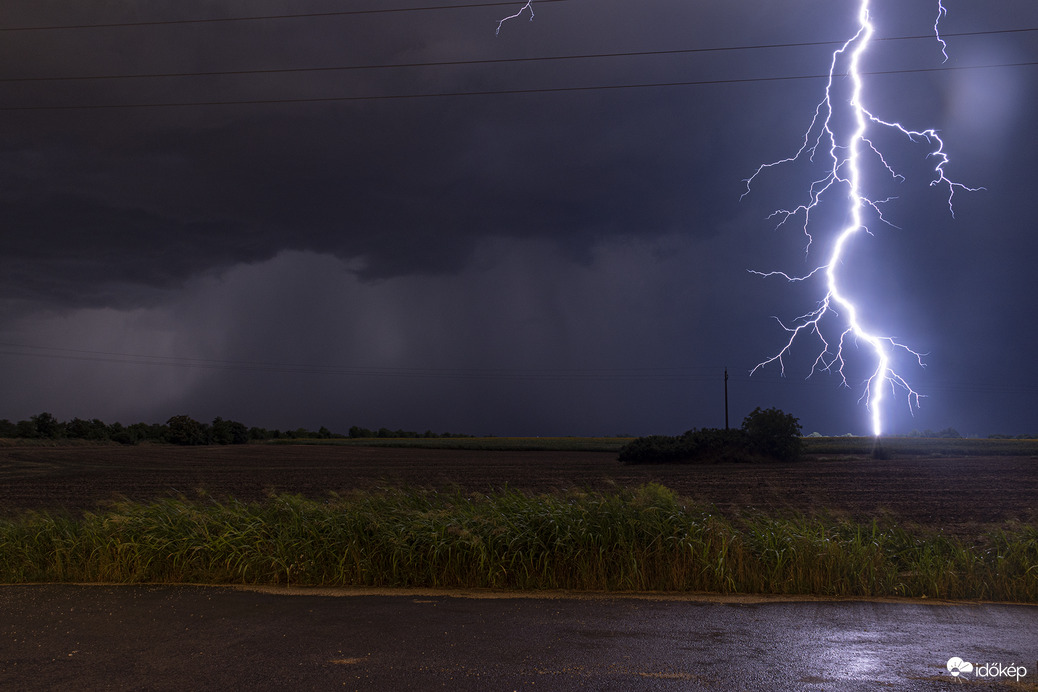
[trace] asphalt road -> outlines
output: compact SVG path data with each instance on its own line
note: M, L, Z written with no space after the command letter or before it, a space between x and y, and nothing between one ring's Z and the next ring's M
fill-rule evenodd
M410 592L263 591L184 586L0 585L0 690L430 690L713 690L1038 689L1038 607L1021 605L754 599L527 596L517 597ZM945 665L955 655L974 664L974 674L953 678ZM999 663L1002 676L997 683L980 681L981 664ZM1026 666L1028 675L1008 686L1005 674L1009 665Z

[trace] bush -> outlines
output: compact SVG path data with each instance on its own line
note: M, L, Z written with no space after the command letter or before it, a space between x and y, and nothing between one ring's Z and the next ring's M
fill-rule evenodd
M763 410L758 407L743 420L742 428L735 430L713 429L693 429L677 437L656 435L638 438L621 448L618 459L622 463L690 463L753 462L765 460L791 461L798 458L802 449L801 427L797 418L774 408Z
M619 459L622 463L698 463L732 461L746 461L749 448L749 439L744 430L694 429L676 437L656 435L634 439L620 450Z
M623 463L665 463L685 461L689 460L689 450L683 443L685 436L675 437L655 435L634 439L620 449L619 460Z
M784 461L792 461L799 457L802 449L802 430L797 418L776 408L763 410L758 407L743 420L742 428L747 434L752 451L769 458Z

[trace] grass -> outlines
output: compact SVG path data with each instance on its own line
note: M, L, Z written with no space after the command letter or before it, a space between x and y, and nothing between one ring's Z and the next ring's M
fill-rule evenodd
M122 502L80 517L33 512L0 522L0 582L161 582L362 586L805 594L875 597L880 595L1038 602L1038 526L1013 524L969 542L937 532L912 532L899 527L806 516L780 518L756 514L730 519L686 502L661 485L653 484L618 492L527 495L512 491L483 495L406 490L359 493L320 501L282 494L257 503L174 498L146 504Z

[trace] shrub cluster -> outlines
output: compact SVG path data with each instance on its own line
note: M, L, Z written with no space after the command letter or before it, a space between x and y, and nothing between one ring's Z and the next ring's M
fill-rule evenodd
M620 450L619 459L622 463L688 463L753 462L766 460L793 461L800 456L802 449L802 433L798 419L775 408L763 410L758 407L745 418L740 429L728 430L710 428L690 430L677 437L656 435L634 439Z

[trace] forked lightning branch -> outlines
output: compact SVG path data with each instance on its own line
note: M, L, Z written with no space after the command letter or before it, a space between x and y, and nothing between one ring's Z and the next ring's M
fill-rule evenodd
M793 156L762 165L745 182L744 198L755 181L773 169L805 160L821 162L822 176L811 183L802 202L793 208L776 210L772 215L780 225L800 223L805 239L805 252L810 253L816 230L814 219L823 201L833 197L846 206L848 222L842 228L822 230L833 237L824 263L801 275L775 270L750 272L796 283L817 277L824 280L824 293L814 309L788 323L776 317L787 337L780 350L754 367L751 374L775 364L785 376L785 361L797 341L813 338L821 345L807 377L821 371L836 374L844 386L849 386L845 369L849 344L865 345L874 358L874 367L862 387L861 398L870 414L872 434L879 437L884 429L884 404L900 390L911 413L919 405L921 395L890 365L897 351L908 355L922 368L922 355L893 337L863 327L859 307L868 296L852 295L843 281L847 268L857 262L848 245L856 235L869 234L868 221L892 225L883 215L882 205L890 199L870 198L864 178L865 163L876 164L889 177L904 180L874 143L872 131L885 128L913 143L924 142L930 146L929 156L935 163L930 185L946 190L949 212L954 215L953 199L957 190L977 191L947 177L944 169L949 162L942 140L935 129L913 130L900 123L877 116L867 105L862 59L872 47L874 32L869 0L859 0L857 33L832 54L825 90L799 148ZM940 22L947 10L938 0L933 34L946 61L946 45L940 34ZM851 91L846 99L836 98L837 84L849 82ZM850 116L842 119L836 108L848 107ZM836 122L851 122L841 129Z

